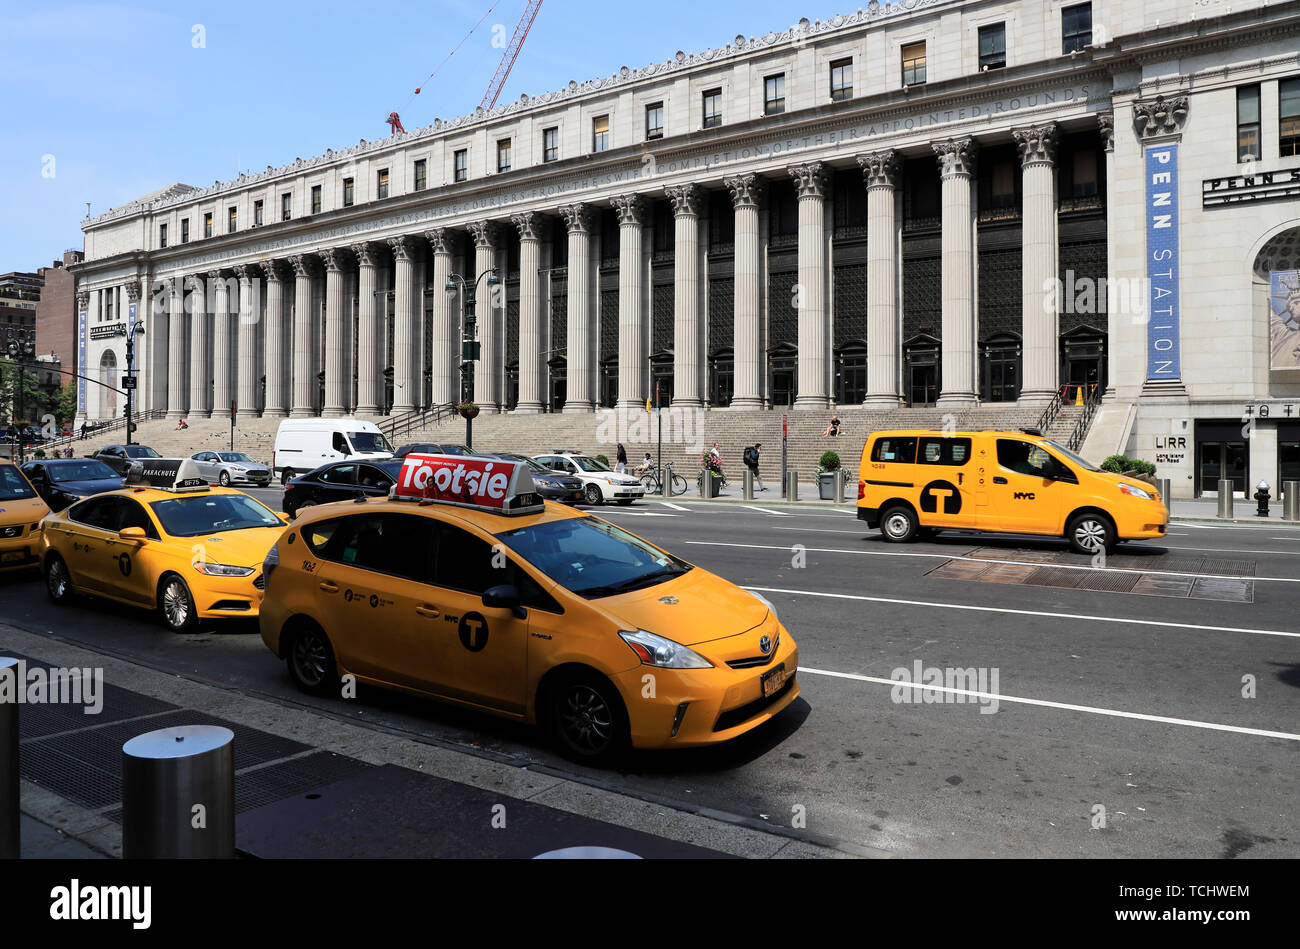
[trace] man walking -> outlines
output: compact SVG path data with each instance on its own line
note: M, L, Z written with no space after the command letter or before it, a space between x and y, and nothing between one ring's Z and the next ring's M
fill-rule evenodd
M761 491L766 490L759 473L759 464L761 451L762 447L761 443L757 443L753 446L747 447L744 451L743 460L745 465L751 472Z

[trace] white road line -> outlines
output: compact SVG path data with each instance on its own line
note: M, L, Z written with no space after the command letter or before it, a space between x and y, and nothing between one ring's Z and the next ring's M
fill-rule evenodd
M610 509L610 510L602 512L602 516L606 514L620 514L626 516L675 517L680 515L667 512L647 511L632 511L624 509Z
M1300 632L1194 624L1132 618L1029 610L968 604L962 604L838 593L744 585L745 590L882 603L981 612L1105 623L1138 625L1175 629L1277 636L1291 638L1300 638Z
M661 501L660 504L677 511L689 511L690 509L682 505L666 501Z
M752 505L742 505L747 509L757 511L765 514L779 516L793 516L791 513L764 508Z
M1300 577L1276 577L1200 574L1196 573L1138 568L1112 567L1099 567L1088 564L1076 564L979 558L955 554L920 552L903 552L804 547L806 552L818 552L887 557L915 557L994 564L1059 568L1090 571L1133 573L1152 576L1181 577L1226 580L1244 580L1266 582L1291 582L1300 583ZM774 545L740 544L721 542L695 541L684 541L685 544L707 546L739 547L749 549L768 549L789 552L790 547ZM772 528L778 530L800 530L797 528Z
M1300 741L1300 734L1291 733L1139 713L1037 699L933 685L905 684L907 688L925 690L992 700L1107 716L1183 726L1296 741ZM797 672L859 681L896 687L903 683L893 679L816 669L801 666Z

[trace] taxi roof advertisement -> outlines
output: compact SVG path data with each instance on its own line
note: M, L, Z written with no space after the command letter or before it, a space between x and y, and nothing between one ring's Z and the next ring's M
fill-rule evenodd
M521 464L495 459L419 454L412 453L405 457L394 490L394 497L458 504L505 513L519 513L509 502L521 495L533 493L532 479Z

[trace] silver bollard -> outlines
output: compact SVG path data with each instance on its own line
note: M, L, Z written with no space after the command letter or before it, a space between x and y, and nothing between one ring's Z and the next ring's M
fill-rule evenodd
M137 736L123 744L123 858L173 858L228 859L235 856L233 732L225 727L190 725L161 729Z
M794 470L787 471L787 483L786 500L791 501L798 501L798 472Z
M0 859L18 859L21 851L20 839L19 792L19 715L18 690L23 685L18 680L18 660L11 658L0 658L0 682L4 683L0 696L8 694L11 698L8 702L0 698Z
M666 463L663 467L661 474L661 495L666 498L672 497L672 481L673 473L671 463Z
M835 472L833 496L833 502L837 504L844 504L845 496L845 473L844 469L839 469Z
M1233 482L1230 480L1218 480L1218 516L1221 518L1231 519L1233 515Z
M754 496L754 478L752 469L745 468L743 479L743 499L747 501L753 500Z
M1161 499L1167 507L1171 501L1172 481L1168 478L1161 478L1157 480L1157 490Z
M1300 481L1284 481L1283 486L1283 520L1300 521Z

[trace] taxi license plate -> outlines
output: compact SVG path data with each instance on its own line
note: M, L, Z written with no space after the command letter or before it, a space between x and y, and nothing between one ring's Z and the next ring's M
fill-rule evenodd
M10 563L11 562L20 562L26 558L26 552L24 551L5 552L0 558L0 562Z
M768 698L777 693L785 684L788 678L784 663L783 663L763 674L760 679L763 698Z

